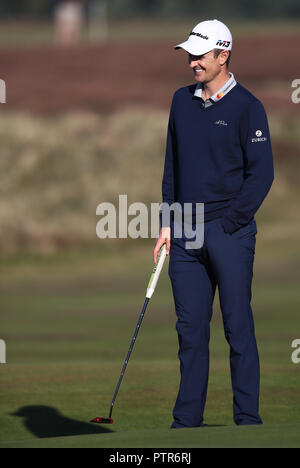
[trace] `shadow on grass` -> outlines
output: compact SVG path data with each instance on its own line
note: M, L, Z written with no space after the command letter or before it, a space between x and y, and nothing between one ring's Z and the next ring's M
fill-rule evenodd
M188 427L186 428L191 429L213 428L226 427L227 427L226 425L212 424L203 424L202 426ZM184 429L187 427L179 427L181 428L175 427L176 428L171 427L172 431L174 429Z
M19 409L16 413L12 413L13 416L24 418L24 426L34 435L39 438L45 438L69 436L111 433L112 431L105 427L97 426L65 417L54 408L46 406L27 406Z
M228 427L226 425L218 424L205 424L201 427L208 428L224 427Z

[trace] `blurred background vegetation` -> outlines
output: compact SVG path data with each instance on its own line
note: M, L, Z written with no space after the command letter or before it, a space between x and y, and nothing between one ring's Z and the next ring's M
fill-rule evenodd
M271 5L267 0L238 2L231 0L226 3L226 12L219 17L219 3L176 0L140 0L14 1L2 1L0 9L0 52L1 74L7 85L7 104L1 106L0 177L1 204L0 211L0 255L12 255L26 251L47 254L69 247L109 244L109 240L101 243L95 236L96 206L103 201L117 202L119 194L127 193L129 202L140 201L148 204L161 201L161 185L168 114L173 93L177 88L192 83L192 78L182 52L174 52L172 46L186 37L197 22L215 16L227 22L234 34L232 70L239 81L263 101L269 116L276 168L276 178L270 194L257 217L265 226L260 235L269 237L283 235L293 238L300 234L300 226L295 215L298 201L297 192L299 181L299 107L291 101L291 82L298 77L299 4L292 0ZM80 8L81 20L71 34L65 36L58 15L61 5L75 4Z
M139 17L179 17L185 16L189 17L213 15L220 14L220 2L216 0L212 0L208 2L192 0L107 0L108 10L110 18ZM268 0L245 0L241 2L234 0L227 0L226 4L226 8L222 8L222 15L226 15L227 19L236 17L241 18L293 18L300 13L300 6L298 0L288 0L284 2L271 2ZM29 16L38 18L42 16L47 17L51 11L61 0L21 0L1 0L0 13L3 17L19 16L20 17ZM88 0L84 3L89 4L96 0Z
M7 85L7 103L0 106L0 338L7 340L9 366L1 371L0 415L3 441L33 437L11 414L24 405L51 405L74 418L87 420L92 417L100 388L102 408L109 399L152 267L152 251L156 239L99 240L96 236L96 206L102 202L118 202L118 194L128 194L128 202L161 202L161 186L169 108L174 90L194 82L184 54L173 50L173 45L185 39L197 22L215 17L226 22L235 34L231 69L239 82L261 99L268 113L274 153L275 180L270 193L257 215L258 229L254 285L254 308L263 369L263 419L268 423L299 422L299 368L290 362L290 342L299 337L300 223L298 215L300 198L300 105L292 102L292 81L299 78L300 5L298 1L272 2L268 0L228 1L220 7L220 2L185 0L119 0L80 2L83 14L78 33L64 38L58 28L56 13L60 3L43 0L2 0L0 4L0 77ZM147 428L165 427L178 384L174 306L166 266L135 356L140 367L131 367L119 408L120 429L140 428L144 418L131 416L148 411ZM212 342L213 377L208 410L214 423L231 423L231 394L226 344L223 335L219 306L216 301ZM110 381L104 385L100 375L107 375L109 369ZM146 367L152 370L147 379L143 371Z

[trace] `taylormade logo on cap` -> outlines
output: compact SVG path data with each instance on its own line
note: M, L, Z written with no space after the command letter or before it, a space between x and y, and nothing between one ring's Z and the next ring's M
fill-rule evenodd
M200 33L197 33L192 31L190 35L194 35L202 38L203 39L207 40L209 39L208 36L205 36Z
M225 24L215 19L199 23L192 31L187 41L175 46L176 50L181 48L193 55L202 55L216 48L227 50L232 50L232 36L230 31Z

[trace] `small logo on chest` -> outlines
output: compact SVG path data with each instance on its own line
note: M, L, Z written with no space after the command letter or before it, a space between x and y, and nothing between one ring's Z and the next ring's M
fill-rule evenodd
M228 123L223 120L219 120L214 123L217 125L229 126L228 125Z

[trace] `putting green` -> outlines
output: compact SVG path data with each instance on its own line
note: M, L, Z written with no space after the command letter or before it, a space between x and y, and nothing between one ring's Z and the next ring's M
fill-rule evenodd
M148 247L140 250L119 252L99 260L95 255L54 258L49 262L31 259L18 262L1 262L1 337L7 343L7 364L0 367L0 447L82 447L117 448L172 447L176 448L207 447L300 447L299 366L291 361L293 339L299 338L300 323L299 310L300 301L299 284L295 279L298 252L296 244L275 244L262 246L253 293L253 306L261 363L261 388L260 411L264 426L235 428L232 415L232 394L229 363L229 349L225 338L218 300L214 305L214 315L211 328L211 365L205 421L211 427L171 431L172 412L179 384L178 342L175 327L176 320L167 269L163 271L156 293L151 301L120 391L113 414L114 426L98 426L87 423L94 417L108 415L109 406L144 298L145 291L152 265ZM275 276L271 282L265 279L270 277L269 256ZM276 276L279 270L280 282Z
M4 444L0 444L0 448L104 448L198 448L213 448L217 447L244 448L284 448L294 448L299 447L300 424L280 425L237 427L210 427L193 429L175 430L165 429L138 431L119 432L107 434L88 435L71 437L45 438L41 439L33 439L22 441L7 442Z

